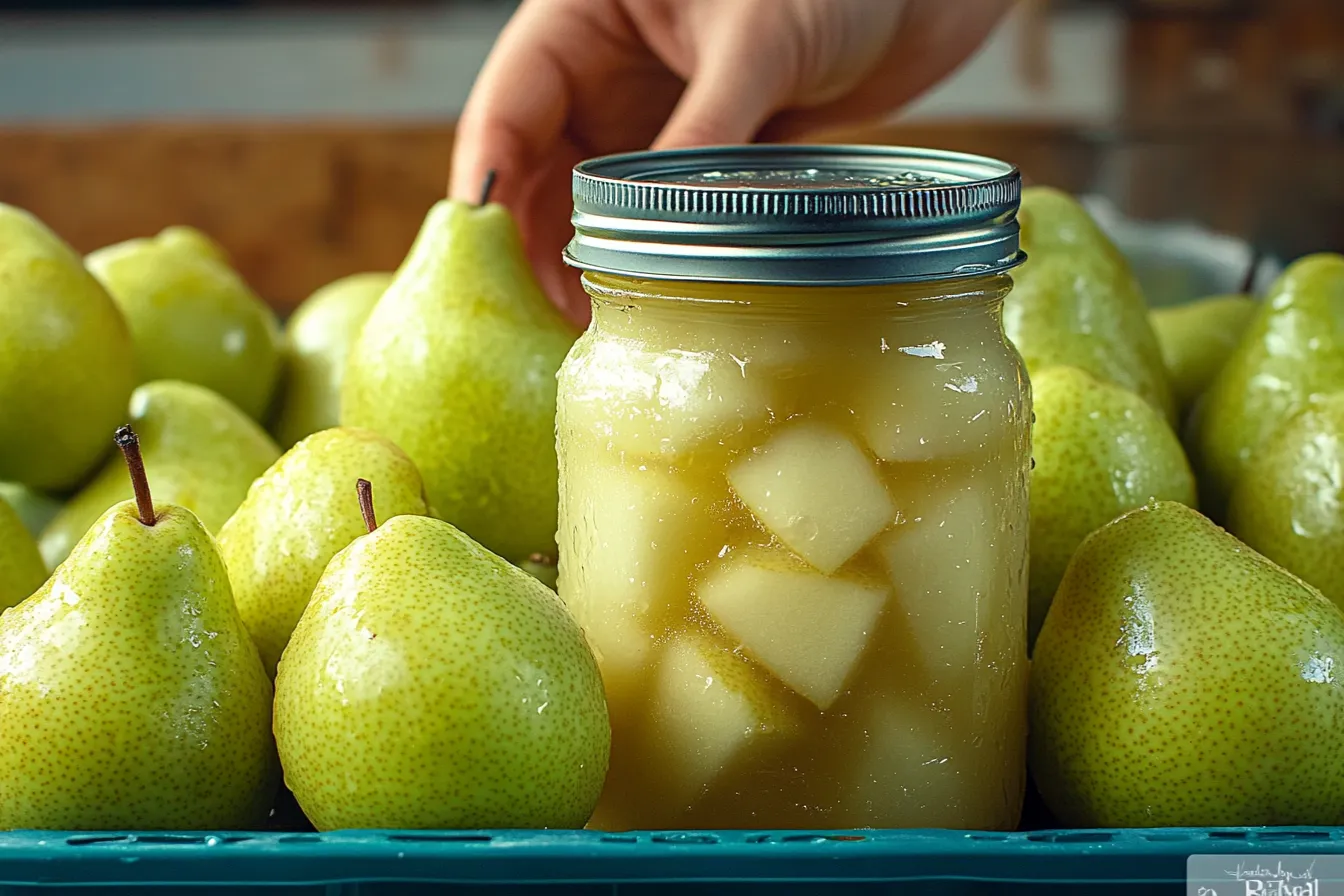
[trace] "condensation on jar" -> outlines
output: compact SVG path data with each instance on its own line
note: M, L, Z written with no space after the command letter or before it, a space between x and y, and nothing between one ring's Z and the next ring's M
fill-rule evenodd
M604 829L929 827L1012 829L1019 821L1025 774L1027 481L1030 452L1030 393L1021 359L1003 334L1001 311L1019 253L1015 215L1021 183L1016 169L990 159L926 150L854 147L747 147L607 156L575 171L575 238L567 252L593 299L593 321L561 369L558 406L560 594L587 634L605 680L613 732L611 772L592 826Z

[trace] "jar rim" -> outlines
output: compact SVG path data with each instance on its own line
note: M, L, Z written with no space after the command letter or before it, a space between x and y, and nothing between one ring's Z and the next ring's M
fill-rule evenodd
M1013 165L984 156L910 147L848 145L745 145L616 154L585 161L573 169L574 237L564 251L565 262L583 270L624 276L787 285L857 285L962 278L1003 272L1023 262L1016 215L1021 195L1021 174Z

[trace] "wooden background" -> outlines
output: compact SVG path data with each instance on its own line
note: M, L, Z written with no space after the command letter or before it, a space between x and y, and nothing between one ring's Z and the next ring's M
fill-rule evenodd
M0 200L32 210L81 252L180 222L197 226L219 240L257 291L280 309L289 309L319 285L351 272L394 268L399 263L429 206L444 194L452 144L452 127L447 125L387 126L301 124L289 125L201 124L152 124L97 128L0 131ZM883 129L827 135L833 139L925 145L984 152L1016 161L1040 179L1075 189L1083 189L1092 153L1085 143L1056 128L949 126Z

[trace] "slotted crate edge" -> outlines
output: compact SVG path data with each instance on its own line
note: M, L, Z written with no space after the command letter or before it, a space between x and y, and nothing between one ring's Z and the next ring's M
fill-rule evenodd
M275 886L398 883L470 884L610 884L735 882L894 883L945 880L1060 883L1183 883L1187 856L1202 853L1344 853L1344 827L1198 829L1054 830L1007 833L930 830L757 831L668 831L616 834L586 831L344 831L323 834L263 832L67 832L21 831L0 833L0 886Z

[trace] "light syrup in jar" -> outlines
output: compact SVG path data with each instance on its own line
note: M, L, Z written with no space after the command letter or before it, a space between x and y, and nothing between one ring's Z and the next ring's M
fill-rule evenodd
M558 427L561 466L560 593L588 635L604 676L613 728L611 772L592 826L605 829L680 827L934 827L1010 829L1017 824L1024 784L1027 477L1031 399L1021 361L1001 330L1001 301L1010 285L1007 276L863 286L776 286L647 280L587 273L595 318L561 370Z

